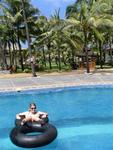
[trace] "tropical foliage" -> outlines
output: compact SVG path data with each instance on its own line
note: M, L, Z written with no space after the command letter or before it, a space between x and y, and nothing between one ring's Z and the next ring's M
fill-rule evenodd
M55 69L62 70L64 67L66 70L71 69L77 69L79 66L79 59L80 57L86 66L87 71L89 74L90 70L89 63L92 56L95 55L96 61L100 65L101 69L105 63L109 63L109 65L113 66L113 51L112 53L113 43L113 0L78 0L73 4L67 7L66 12L66 18L61 20L60 15L60 10L55 11L48 20L47 16L42 16L38 8L34 8L30 1L31 0L1 0L0 7L0 58L1 56L0 63L2 69L8 69L13 65L17 70L25 71L32 70L34 76L35 76L34 67L38 70L50 70ZM33 64L37 65L35 66L31 65L30 67L31 62L27 60L31 59L32 55L35 56L36 60ZM23 45L27 42L28 48L23 49ZM109 61L106 60L106 56L109 57Z

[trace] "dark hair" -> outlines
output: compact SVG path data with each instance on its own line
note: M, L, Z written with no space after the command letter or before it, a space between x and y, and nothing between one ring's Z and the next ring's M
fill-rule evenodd
M32 105L33 106L36 108L36 104L34 103L30 103L29 107L30 109Z

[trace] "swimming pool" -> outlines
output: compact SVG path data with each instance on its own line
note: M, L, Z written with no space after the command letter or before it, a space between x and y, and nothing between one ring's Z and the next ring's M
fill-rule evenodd
M43 91L36 91L38 90L32 91L15 92L9 93L1 93L0 96L0 140L1 138L0 145L0 149L7 150L25 150L25 148L18 147L11 143L9 136L9 134L14 125L15 114L22 111L26 111L28 107L29 103L34 102L37 104L40 111L47 111L49 114L50 122L56 126L58 130L58 137L50 144L46 146L37 149L40 150L70 150L74 149L79 150L113 150L112 138L113 140L113 86L90 86L88 87L77 87L57 89L52 89ZM35 150L36 148L31 148L31 150Z

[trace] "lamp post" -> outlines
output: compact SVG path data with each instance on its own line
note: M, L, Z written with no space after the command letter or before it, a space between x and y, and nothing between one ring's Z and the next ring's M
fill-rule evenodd
M35 70L35 64L32 60L32 56L33 58L32 54L31 45L30 46L31 40L30 39L28 26L27 21L25 9L24 2L24 0L21 0L22 4L23 14L25 27L26 31L26 35L28 44L28 48L30 57L30 60L32 72L32 76L35 77L37 76Z

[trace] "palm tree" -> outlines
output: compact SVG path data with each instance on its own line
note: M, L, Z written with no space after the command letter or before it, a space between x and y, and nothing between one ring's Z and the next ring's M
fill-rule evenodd
M4 9L4 15L6 20L7 18L7 25L11 30L9 31L15 33L10 35L15 35L15 39L11 41L18 43L20 58L20 62L22 67L22 71L24 69L23 66L23 58L21 49L21 45L20 41L25 42L26 40L26 35L25 37L24 32L26 25L24 20L23 22L23 17L21 16L25 15L24 18L25 19L27 20L27 26L29 29L27 36L27 38L29 34L31 36L35 31L33 30L36 30L34 22L35 22L35 20L39 17L35 15L39 13L38 9L36 9L30 4L29 0L23 2L22 0L22 2L19 0L15 0L13 1L9 0L5 0L1 3L3 3ZM25 10L26 8L27 13L23 11L25 11ZM22 8L22 6L24 6L25 9ZM30 42L30 36L28 41ZM34 75L32 76L35 76L35 72ZM22 5L23 3L24 5ZM24 25L23 23L24 21Z
M29 52L30 56L30 61L33 57L32 54L31 45L31 41L29 31L27 20L25 8L25 4L24 0L21 0L22 3L23 13L25 26L27 39ZM36 77L37 76L35 70L35 64L34 59L32 62L31 60L31 65L32 73L33 77Z
M105 16L105 10L109 11L109 5L107 5L107 3L98 2L92 1L92 3L88 3L87 1L80 1L79 5L79 9L76 9L76 12L73 12L72 10L71 14L68 14L69 18L67 20L68 23L72 25L71 28L74 27L78 30L78 31L83 33L84 42L84 46L83 51L85 52L86 56L87 72L88 73L90 72L89 65L88 46L91 41L92 43L92 38L94 34L96 35L98 34L99 36L99 27L106 23L105 21L109 20L110 25L113 24L112 19L106 14ZM104 10L104 14L103 12ZM76 6L76 3L75 4ZM78 6L78 3L77 4Z

